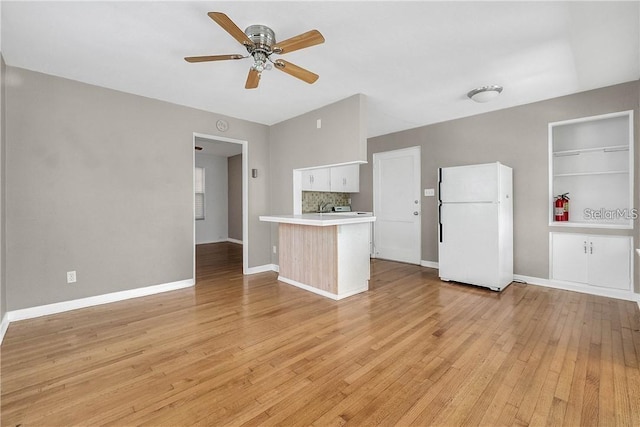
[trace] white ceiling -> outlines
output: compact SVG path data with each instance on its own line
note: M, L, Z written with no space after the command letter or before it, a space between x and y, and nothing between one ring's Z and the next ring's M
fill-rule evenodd
M367 94L367 136L374 136L638 79L640 75L639 2L393 2L389 1L205 2L131 2L39 2L2 0L2 55L11 65L270 125L359 93ZM324 35L326 43L282 56L288 61L321 75L312 86L274 69L264 72L258 90L244 90L250 59L190 64L182 59L186 56L245 53L239 43L207 16L207 11L223 11L242 29L257 22L271 27L280 41L314 28ZM476 104L464 96L472 88L492 84L505 86L501 97L487 104Z

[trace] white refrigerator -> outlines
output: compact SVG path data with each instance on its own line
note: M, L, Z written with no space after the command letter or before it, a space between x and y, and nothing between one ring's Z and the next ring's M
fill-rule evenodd
M487 287L495 291L501 291L513 281L513 236L512 171L511 167L496 163L443 168L439 168L439 275L442 280L453 281Z

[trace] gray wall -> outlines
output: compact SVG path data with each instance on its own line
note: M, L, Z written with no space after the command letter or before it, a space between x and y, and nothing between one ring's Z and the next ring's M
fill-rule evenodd
M357 161L367 161L366 120L366 98L362 95L355 95L348 98L271 126L270 130L271 214L293 214L293 170L300 168L336 164ZM271 241L276 247L278 241L277 224L271 224ZM272 263L278 264L278 257L276 253L272 257ZM321 128L317 129L317 119L321 119Z
M7 77L18 83L6 88L6 133L7 309L12 310L186 279L193 277L193 237L192 194L193 132L247 140L250 166L264 171L261 178L249 181L249 234L250 238L249 267L270 263L270 230L257 216L268 213L269 150L266 126L12 67L7 67ZM218 117L229 121L229 131L221 135L214 127ZM68 270L77 270L78 284L65 284Z
M228 237L234 239L241 241L243 240L242 231L242 154L227 158L228 170ZM265 171L259 171L260 175Z
M372 210L372 157L374 153L412 146L421 146L422 156L422 188L437 188L437 168L451 166L499 161L513 168L514 193L514 270L518 274L542 278L549 278L548 203L548 123L557 121L626 110L635 110L635 125L636 183L638 175L638 125L639 81L623 84L474 116L445 122L369 139L368 144L368 154L369 164L361 166L360 193L352 195L352 203L355 210ZM437 262L437 197L422 197L422 260ZM633 234L638 245L638 229L637 222L634 231L616 230L598 231L590 229L571 231L599 232L607 234ZM553 227L554 231L563 231L557 227ZM634 204L638 206L637 195ZM635 281L638 290L637 277Z
M6 128L5 123L5 78L6 66L0 51L0 321L3 319L7 311L6 294L6 253L5 249L6 235L5 208L6 210L5 196L6 192L5 181L5 163L6 141L5 132Z
M195 165L205 169L205 220L195 220L196 234L196 244L210 243L224 241L228 238L228 183L227 158L223 156L218 156L196 152L195 157Z
M3 190L0 211L6 210L6 227L1 227L6 263L2 263L1 312L192 278L193 258L192 179L193 132L250 141L248 151L249 169L258 168L259 177L249 179L249 268L278 261L271 257L270 244L277 244L277 228L258 221L258 215L292 212L292 169L371 159L373 153L415 145L422 146L422 188L436 188L437 167L493 161L500 161L514 168L515 254L515 273L548 278L548 228L547 122L631 109L635 110L636 141L638 132L638 107L640 84L635 82L437 124L375 138L365 141L364 96L358 95L276 125L266 126L85 84L3 65L0 79L13 82L1 93L2 141L0 164ZM436 198L423 198L422 260L437 261ZM353 207L359 210L372 210L372 163L361 166L361 193L352 195ZM214 128L216 119L225 118L231 126L223 135ZM67 286L65 271L77 270L79 283ZM316 119L322 119L322 129L316 129ZM638 226L632 231L638 245ZM636 143L636 177L639 151Z
M366 135L363 115L365 99L363 95L355 95L346 99L271 126L270 131L270 141L272 213L277 214L292 213L293 205L293 169L357 161L366 161ZM316 129L316 119L322 119L322 129Z

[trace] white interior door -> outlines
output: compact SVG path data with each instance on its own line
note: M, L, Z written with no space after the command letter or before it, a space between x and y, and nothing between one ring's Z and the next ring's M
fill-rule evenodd
M376 218L374 225L374 253L377 258L420 264L421 256L421 220L420 187L421 174L420 169L420 146L373 154L373 188L374 214Z

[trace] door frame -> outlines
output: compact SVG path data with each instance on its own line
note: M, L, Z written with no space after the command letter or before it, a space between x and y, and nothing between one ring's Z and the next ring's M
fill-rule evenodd
M374 213L375 214L376 201L379 196L379 191L376 178L376 161L377 157L383 154L394 153L398 153L412 151L418 155L418 170L417 189L414 188L418 197L420 209L418 233L418 237L419 243L417 249L418 252L417 257L418 260L417 265L422 265L422 213L421 190L422 175L421 154L421 146L412 146L404 148L373 153L372 166L372 191L373 195L372 197ZM377 225L374 221L373 226L373 235L372 237L373 245L371 257L376 259L376 249L377 245L376 238L377 235L376 230Z
M193 132L192 141L193 148L192 151L192 172L195 167L195 154L196 138L207 139L222 142L241 144L242 148L242 225L243 258L242 263L243 275L248 275L249 237L248 228L249 208L248 185L248 141L214 135ZM193 221L193 279L195 284L196 272L196 230L195 221ZM195 181L194 179L192 191L192 207L195 207Z

